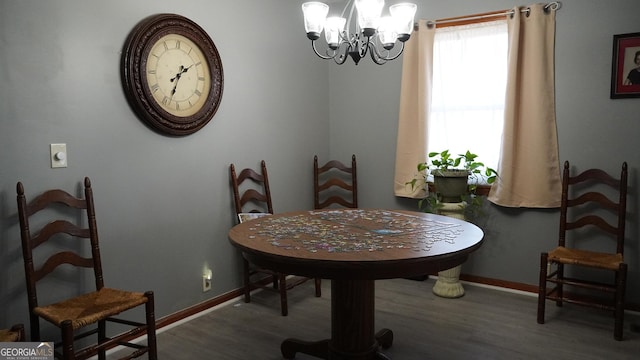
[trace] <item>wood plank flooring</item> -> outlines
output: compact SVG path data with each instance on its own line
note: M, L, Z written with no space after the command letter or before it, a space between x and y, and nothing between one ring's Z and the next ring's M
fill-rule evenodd
M395 360L450 360L489 359L493 360L538 359L612 359L640 359L640 315L628 312L625 317L624 341L618 342L613 339L613 317L606 312L570 305L558 309L552 301L547 304L546 325L536 324L537 297L465 284L466 295L458 299L443 299L432 294L433 280L421 281L395 279L376 281L376 328L391 328L394 333L393 346L383 352ZM327 338L330 334L330 281L324 280L321 298L314 298L313 283L302 285L289 292L289 317L280 316L278 294L264 291L253 294L252 303L246 304L241 299L158 334L159 358L163 360L234 360L281 360L280 342L290 337L313 341ZM303 360L315 358L300 354L296 359Z

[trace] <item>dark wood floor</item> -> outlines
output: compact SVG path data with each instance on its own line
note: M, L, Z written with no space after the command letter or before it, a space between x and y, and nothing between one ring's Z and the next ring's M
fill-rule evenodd
M640 315L628 312L625 318L624 341L618 342L613 339L613 317L606 312L569 305L560 309L549 301L545 325L536 324L536 297L501 291L465 284L466 295L458 299L443 299L432 294L433 280L421 281L397 279L376 281L376 327L393 329L394 335L393 346L384 352L394 360L519 359L611 359L640 359ZM238 300L177 326L158 333L159 358L163 360L207 360L211 359L268 360L282 359L279 348L282 340L291 337L314 341L326 338L330 335L330 281L323 281L323 297L318 299L313 296L313 283L303 285L291 291L289 301L289 317L280 316L277 294L270 292L260 292L253 295L250 305ZM300 354L297 359L314 359Z

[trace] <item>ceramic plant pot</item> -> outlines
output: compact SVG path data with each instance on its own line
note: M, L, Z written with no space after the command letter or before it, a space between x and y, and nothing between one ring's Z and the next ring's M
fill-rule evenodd
M462 196L468 192L468 179L469 173L467 170L461 169L441 170L437 169L432 171L432 175L434 176L434 186L440 202L449 203L456 203L462 201Z

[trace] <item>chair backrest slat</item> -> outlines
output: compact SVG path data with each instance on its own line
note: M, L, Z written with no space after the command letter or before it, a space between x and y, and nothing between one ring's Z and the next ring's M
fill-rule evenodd
M242 169L239 174L236 171L234 163L230 165L230 176L231 184L233 189L234 203L236 214L248 212L261 212L273 214L273 208L267 170L265 161L261 160L261 174L250 168ZM250 203L260 208L247 209L246 205Z
M49 257L39 269L34 272L34 277L36 281L40 280L55 270L59 266L65 264L69 264L75 266L89 268L93 267L93 259L80 257L77 253L68 251L59 252Z
M357 171L356 156L352 155L351 167L348 166L337 160L330 160L326 164L319 166L317 154L314 158L314 209L321 209L333 206L338 205L348 208L358 208L357 183Z
M21 182L17 182L17 199L25 274L30 309L38 306L37 283L52 273L60 266L65 264L85 268L92 268L97 291L104 286L93 202L90 178L84 178L84 188L85 199L76 197L60 189L48 190L27 202L24 186ZM60 217L49 222L38 229L33 228L31 219L45 209L50 210L46 214L53 213L57 209L60 213ZM50 249L54 249L50 255L42 255L43 261L35 265L33 251L45 243L55 243L55 245L41 251L45 252ZM90 242L91 254L81 254L83 246L76 241L69 241L69 237ZM78 222L70 221L70 210L80 212L85 216L76 214L72 217ZM83 216L87 222L85 226L81 224Z
M599 169L588 169L576 175L571 175L569 162L567 160L564 164L563 174L559 246L566 246L567 231L591 227L612 235L616 243L616 253L623 254L624 246L626 211L627 183L628 174L627 163L623 161L620 177L616 178ZM603 185L614 190L617 194L615 199L611 198L611 194L603 192ZM576 243L571 246L578 246Z

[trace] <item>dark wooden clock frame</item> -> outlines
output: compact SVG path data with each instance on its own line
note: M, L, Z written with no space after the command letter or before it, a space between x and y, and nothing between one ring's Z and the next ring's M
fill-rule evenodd
M121 68L122 72L122 80L127 100L138 116L155 130L166 135L177 136L183 136L191 134L201 129L212 119L220 104L223 91L223 71L221 58L215 44L204 30L194 22L182 16L174 14L156 14L146 18L136 25L127 38L123 52ZM154 43L160 38L169 34L179 34L193 41L204 53L211 75L211 87L205 103L201 109L191 116L181 117L170 114L159 106L153 97L146 81L146 69L147 58Z

